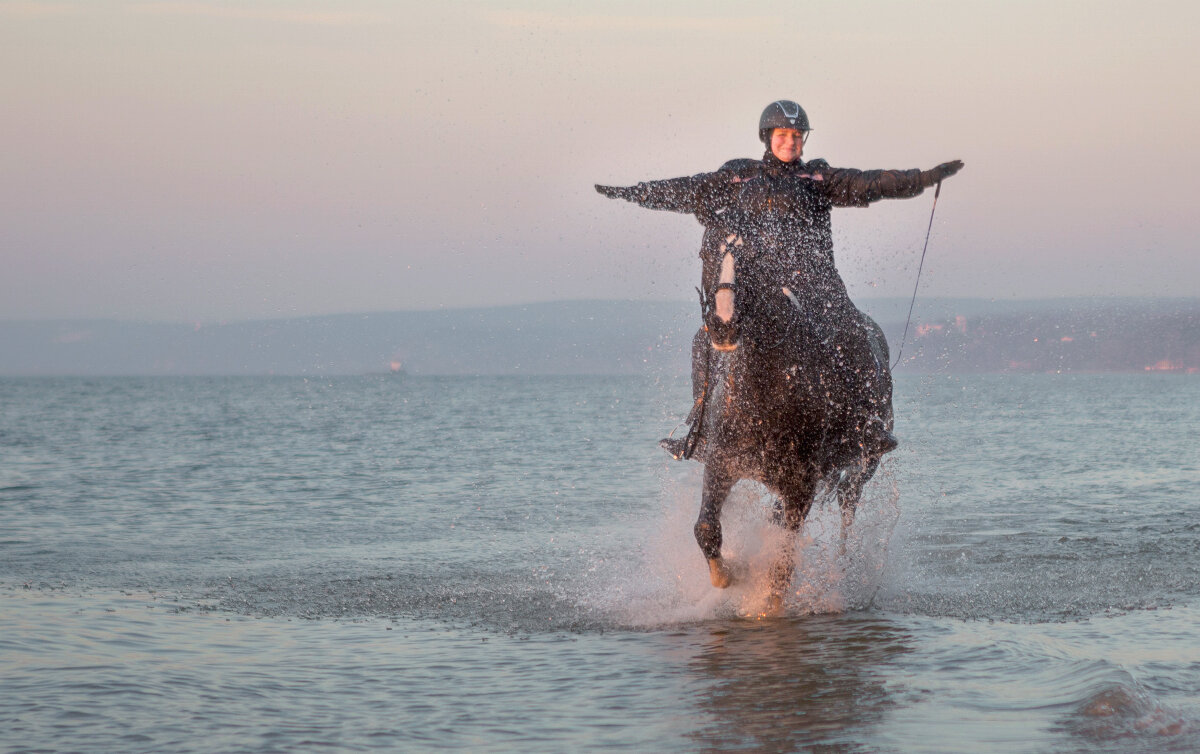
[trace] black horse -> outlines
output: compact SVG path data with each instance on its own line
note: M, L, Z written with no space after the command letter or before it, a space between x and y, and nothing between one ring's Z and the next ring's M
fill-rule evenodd
M714 173L640 183L627 187L596 185L601 195L627 200L647 208L693 214L706 228L701 250L706 333L699 336L695 356L707 357L691 428L682 444L669 437L664 446L676 457L700 459L706 464L701 512L694 531L716 587L729 586L731 573L721 557L720 509L734 484L744 478L760 482L779 498L777 520L792 534L799 530L820 489L835 490L843 513L843 542L865 483L872 477L883 454L895 448L888 349L880 327L853 305L834 263L831 211L835 207L864 207L881 199L915 197L963 167L959 160L925 171L858 170L832 167L822 160L784 162L770 150L761 161L731 160ZM779 607L793 574L790 552L772 568L773 603ZM734 318L728 319L726 289L734 288ZM736 280L726 279L730 260Z
M804 283L768 258L747 253L738 260L735 309L741 341L731 353L711 353L699 409L700 444L696 456L705 466L701 510L695 529L696 539L709 564L712 584L724 588L732 582L731 571L721 556L721 509L734 484L745 478L759 482L777 497L775 520L791 534L787 542L793 543L820 489L836 491L842 515L842 546L864 486L876 471L885 449L867 442L871 422L890 433L893 422L888 348L882 331L874 321L850 305L836 311L805 295ZM786 547L771 569L770 611L778 611L793 576L792 547Z

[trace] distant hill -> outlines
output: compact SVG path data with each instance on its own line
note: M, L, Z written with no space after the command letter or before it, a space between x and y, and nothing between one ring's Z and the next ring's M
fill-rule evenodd
M691 340L700 319L695 303L596 301L572 301L489 308L340 315L199 325L106 321L0 321L0 375L235 375L258 374L337 375L387 372L397 362L410 374L681 374L687 371ZM1147 368L1175 371L1200 371L1200 299L1096 299L1027 300L919 299L903 352L902 370L975 372L1022 371L1142 371ZM880 299L859 302L886 329L894 355L904 328L909 300Z
M1200 373L1200 299L1113 299L1105 300L1024 302L997 308L940 307L939 314L926 313L914 319L902 356L904 368L925 372L1109 372L1152 371ZM899 341L895 324L884 326L893 345Z

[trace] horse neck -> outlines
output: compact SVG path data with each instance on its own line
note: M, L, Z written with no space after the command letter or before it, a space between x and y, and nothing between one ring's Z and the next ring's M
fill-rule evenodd
M786 271L774 269L774 265L745 265L738 281L738 301L739 315L746 332L760 347L778 342L778 334L785 330L795 330L801 324L802 314L789 298L786 292L789 280Z

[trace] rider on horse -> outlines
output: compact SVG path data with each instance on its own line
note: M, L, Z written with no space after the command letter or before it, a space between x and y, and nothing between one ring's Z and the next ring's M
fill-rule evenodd
M831 218L832 207L864 207L883 198L911 198L959 171L964 164L956 159L929 170L861 170L831 167L825 160L801 161L802 151L811 130L806 112L795 102L780 100L767 105L759 120L759 136L767 148L761 160L740 159L727 162L718 171L687 177L640 183L630 187L595 186L599 194L627 200L648 208L694 214L706 229L700 252L702 263L701 297L704 322L693 343L693 393L699 407L711 350L732 351L738 346L738 318L735 304L738 261L750 255L773 266L808 322L830 346L845 354L847 374L878 368L867 342L874 323L853 305L834 263ZM877 416L864 416L859 423L863 447L885 454L898 443ZM681 439L664 441L664 446L677 458L689 457L696 444ZM699 412L694 410L688 421L699 421ZM702 429L694 426L689 438Z

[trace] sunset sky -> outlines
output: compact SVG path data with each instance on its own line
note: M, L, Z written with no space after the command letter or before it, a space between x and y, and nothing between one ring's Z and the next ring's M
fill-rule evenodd
M697 281L700 226L691 217L650 211L597 196L592 183L626 184L712 170L731 157L760 157L756 120L768 101L791 97L806 107L814 128L804 156L858 168L925 168L960 157L967 165L941 192L921 291L925 295L1005 299L1055 296L1196 295L1200 289L1200 51L1200 6L1193 2L865 2L385 2L381 1L0 2L0 319L104 318L162 321L204 321L597 298L688 300ZM838 264L855 298L910 295L932 199L925 197L834 212Z

